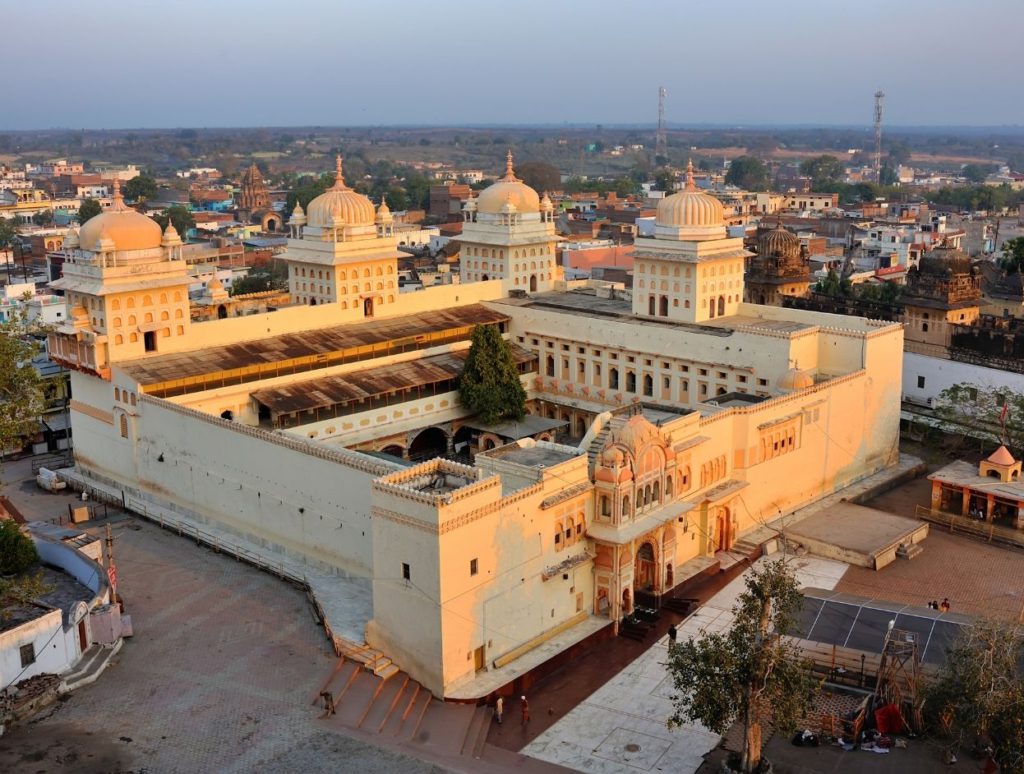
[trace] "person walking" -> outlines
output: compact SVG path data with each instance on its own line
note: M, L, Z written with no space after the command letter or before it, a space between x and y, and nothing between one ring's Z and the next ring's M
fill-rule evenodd
M529 709L529 705L526 696L522 694L521 700L522 725L525 727L528 723L530 719Z
M950 612L950 603L948 598L944 598L942 602L939 607L941 612Z
M670 651L675 647L678 633L676 627L674 623L671 623L668 629L668 646Z
M495 716L498 724L501 725L503 721L503 698L499 696L496 700L495 707Z

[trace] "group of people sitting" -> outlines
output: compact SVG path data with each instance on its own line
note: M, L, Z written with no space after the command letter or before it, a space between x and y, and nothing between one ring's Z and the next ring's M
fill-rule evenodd
M984 509L980 507L974 507L972 506L969 510L969 517L976 520L982 521L986 521L987 517Z
M937 610L943 612L950 612L950 603L948 598L944 598L941 603L935 601L931 601L927 603L929 609Z

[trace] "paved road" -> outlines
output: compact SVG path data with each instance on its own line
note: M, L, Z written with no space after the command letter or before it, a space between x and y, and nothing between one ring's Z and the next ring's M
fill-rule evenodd
M334 662L334 654L311 613L304 594L276 578L201 547L133 517L123 517L115 525L120 588L137 632L95 684L82 688L46 712L43 717L0 738L0 772L159 772L338 771L425 773L441 769L318 727L310 700ZM46 517L49 507L33 493L28 519ZM18 506L22 504L17 482L4 488ZM63 498L53 496L54 513L67 507ZM10 467L3 476L11 481Z

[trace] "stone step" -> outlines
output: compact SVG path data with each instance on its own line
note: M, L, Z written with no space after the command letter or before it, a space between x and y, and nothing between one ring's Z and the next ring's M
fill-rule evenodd
M123 640L119 640L112 646L93 643L74 668L62 676L61 692L69 692L83 686L95 682L109 664L114 655L118 653L123 644Z
M485 706L477 706L474 711L473 716L467 729L465 737L459 754L465 757L479 757L475 755L481 733L486 738L486 733L489 723L490 715L489 708Z
M901 544L897 550L897 555L898 557L910 560L920 555L924 549L920 544L913 543L911 544Z
M400 680L388 681L378 680L378 684L363 714L357 727L376 732L381 728L386 721L391 709L401 690L402 684Z
M417 721L413 711L418 710L422 702L422 688L418 682L407 678L404 683L394 710L390 715L386 723L378 732L398 738L403 732L410 736L412 725Z

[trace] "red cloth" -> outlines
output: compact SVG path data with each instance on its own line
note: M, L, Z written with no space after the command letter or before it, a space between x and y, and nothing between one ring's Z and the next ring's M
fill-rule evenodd
M903 719L898 707L893 704L889 704L880 708L875 711L875 721L877 730L883 734L897 734L901 733L904 727Z

